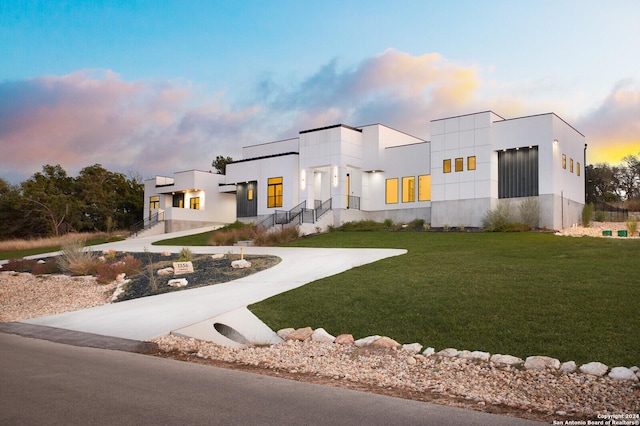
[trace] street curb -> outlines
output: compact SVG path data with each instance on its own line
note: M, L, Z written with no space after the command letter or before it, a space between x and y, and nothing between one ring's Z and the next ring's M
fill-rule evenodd
M58 328L46 326L29 324L18 322L10 322L8 323L0 323L0 332L8 334L12 334L69 345L121 351L143 354L150 354L158 352L158 346L156 343L113 337Z

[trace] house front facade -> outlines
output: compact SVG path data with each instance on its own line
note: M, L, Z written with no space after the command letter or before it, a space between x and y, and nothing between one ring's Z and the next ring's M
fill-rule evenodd
M508 119L489 111L431 121L431 141L426 141L380 124L352 127L342 124L301 131L296 138L243 147L242 158L227 165L225 176L193 171L176 174L175 178L156 177L145 186L145 210L151 212L157 197L164 199L164 209L171 201L172 215L171 229L187 227L185 221L200 225L238 220L269 226L294 223L308 230L336 226L348 221L368 219L379 221L388 219L401 224L420 218L434 227L458 226L480 227L486 212L506 203L515 213L524 201L535 201L539 214L537 226L558 229L578 223L584 202L585 137L554 113ZM186 209L194 197L204 209Z

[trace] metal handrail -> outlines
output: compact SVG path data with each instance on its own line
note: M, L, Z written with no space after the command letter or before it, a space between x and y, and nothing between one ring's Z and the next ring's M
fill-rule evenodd
M131 236L135 236L142 231L150 228L154 225L164 220L164 216L165 212L164 210L158 210L157 212L152 214L148 217L130 226L130 232Z

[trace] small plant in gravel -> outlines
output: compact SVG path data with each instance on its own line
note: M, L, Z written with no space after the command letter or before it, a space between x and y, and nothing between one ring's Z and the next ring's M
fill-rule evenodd
M179 253L179 261L184 262L192 261L193 257L193 253L189 248L185 247L184 246Z
M627 219L626 226L630 236L635 236L637 232L638 228L638 219L634 217Z
M129 254L121 259L99 264L97 268L97 272L98 282L104 284L114 281L119 274L125 273L126 276L132 276L141 272L142 268L142 260L135 258L133 255Z
M593 216L594 211L594 207L593 203L587 203L589 204L585 204L582 210L581 218L581 222L582 226L586 228L589 227Z
M65 244L62 248L62 254L57 260L59 268L63 271L75 275L96 275L98 266L101 262L97 255L89 249L85 249L82 242L78 241Z

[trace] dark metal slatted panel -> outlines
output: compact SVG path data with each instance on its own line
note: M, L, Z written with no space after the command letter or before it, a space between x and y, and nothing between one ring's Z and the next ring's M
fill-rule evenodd
M498 192L499 198L512 198L534 196L539 195L538 182L538 146L530 148L514 149L498 152Z

